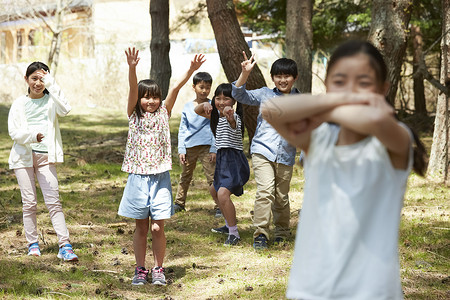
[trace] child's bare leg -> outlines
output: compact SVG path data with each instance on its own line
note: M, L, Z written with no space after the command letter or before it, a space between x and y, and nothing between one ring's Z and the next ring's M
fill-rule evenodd
M217 193L219 208L220 208L229 227L235 226L237 224L235 207L233 203L230 198L231 194L231 192L226 188L220 187Z
M135 255L136 263L138 267L145 267L145 260L147 244L147 237L149 226L149 220L148 218L146 219L136 219L136 228L133 239L133 246Z
M213 184L212 183L209 187L209 191L213 199L216 204L220 208L219 202L218 200L218 196Z
M164 220L152 220L151 223L152 244L152 248L154 259L154 266L157 267L162 267L165 254L166 246L166 239L164 231Z

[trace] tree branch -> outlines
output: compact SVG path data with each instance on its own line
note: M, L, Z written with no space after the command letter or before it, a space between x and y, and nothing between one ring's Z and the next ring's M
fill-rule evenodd
M440 36L427 50L423 52L418 63L418 68L417 73L421 73L423 75L424 79L428 80L431 84L448 97L450 96L449 86L448 84L444 85L429 72L425 60L425 56L434 46L437 43L447 34L450 32L450 28Z

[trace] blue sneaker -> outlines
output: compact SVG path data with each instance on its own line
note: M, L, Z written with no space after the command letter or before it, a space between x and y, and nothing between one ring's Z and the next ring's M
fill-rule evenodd
M78 261L78 256L73 252L72 245L68 244L65 244L65 245L59 248L59 252L57 256L58 258L63 259L65 260L63 261Z
M33 243L29 245L28 250L28 256L41 256L41 254L39 246L37 242L35 243Z

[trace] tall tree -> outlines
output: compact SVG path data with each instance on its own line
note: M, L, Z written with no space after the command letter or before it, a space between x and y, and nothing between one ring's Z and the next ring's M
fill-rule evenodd
M391 85L388 94L388 100L391 104L395 104L395 99L397 92L402 63L404 58L407 44L408 27L411 15L412 2L409 0L373 0L372 15L372 21L368 38L384 55L388 69L389 80Z
M171 75L172 74L169 56L170 45L169 36L169 0L150 0L150 6L149 10L151 18L151 40L150 44L151 58L151 64L150 77L158 83L162 91L162 97L164 100L168 92Z
M286 56L296 61L298 66L298 73L299 75L295 85L303 93L310 93L312 86L312 46L313 41L312 22L312 0L287 0L286 5Z
M411 28L413 51L413 80L414 98L414 102L415 114L420 115L427 116L425 93L424 84L424 77L422 73L418 72L419 68L419 62L423 55L423 42L422 33L420 27L416 25L412 24Z
M214 32L220 58L225 74L229 82L237 80L241 71L241 63L243 59L242 53L244 50L249 58L251 55L250 50L242 32L236 14L235 7L232 0L206 0L208 15ZM244 120L250 140L252 139L256 128L256 119L259 112L259 107L244 105ZM254 89L266 86L265 79L257 64L248 78L246 87L249 89Z
M450 0L442 0L442 29L441 52L441 63L440 80L441 84L446 86L442 93L438 97L436 112L435 124L428 171L431 176L441 175L446 183L450 180L448 176L450 169L449 154L450 141L449 143L450 133L449 109L450 85Z

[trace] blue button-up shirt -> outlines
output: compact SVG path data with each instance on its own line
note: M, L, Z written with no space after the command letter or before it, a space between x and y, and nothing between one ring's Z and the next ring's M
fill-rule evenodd
M260 154L267 158L269 161L291 166L295 163L296 148L288 143L285 139L281 137L278 133L267 121L262 118L260 110L257 119L257 125L254 137L253 137L250 150L252 154ZM246 90L244 85L237 88L234 81L232 84L232 96L239 102L248 105L259 106L270 98L281 96L283 95L277 88L271 89L267 87L263 87L259 89L251 90ZM297 89L293 88L290 94L298 93Z

